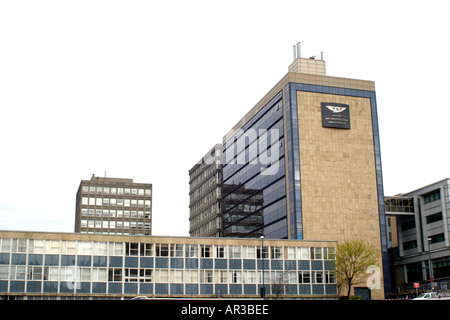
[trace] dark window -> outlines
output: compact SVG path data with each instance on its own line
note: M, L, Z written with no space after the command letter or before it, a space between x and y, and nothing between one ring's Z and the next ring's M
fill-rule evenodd
M406 230L415 228L415 220L412 220L405 222L401 224L402 231L405 231Z
M425 204L435 201L439 200L440 198L440 190L438 190L426 195L424 195L424 198Z
M440 234L434 235L430 237L431 241L431 243L436 243L445 241L444 240L444 234L442 233Z
M415 263L406 265L407 275L408 282L412 282L419 281L423 280L422 271L422 267L420 261L419 263Z
M410 249L417 248L417 240L413 240L411 241L403 242L403 250L408 250Z
M427 224L435 222L442 220L443 220L442 212L441 212L434 214L426 217Z

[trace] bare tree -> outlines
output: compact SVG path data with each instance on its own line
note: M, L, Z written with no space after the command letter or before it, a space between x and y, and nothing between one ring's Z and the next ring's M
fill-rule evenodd
M281 295L290 293L289 292L289 288L286 286L289 282L289 276L287 272L283 272L281 273L277 273L277 274L272 280L272 285L271 283L272 289L272 293L275 294L275 299L277 300L280 296Z

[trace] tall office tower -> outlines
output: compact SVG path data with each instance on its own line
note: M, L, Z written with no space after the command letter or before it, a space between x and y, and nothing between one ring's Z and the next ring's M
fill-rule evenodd
M222 144L217 144L192 168L189 171L190 181L189 179L190 189L189 195L190 197L190 214L189 218L190 224L189 236L198 237L220 237L221 225L221 159Z
M385 286L389 291L385 216L376 99L374 82L327 76L325 72L325 61L295 57L287 73L233 128L223 139L222 235L228 237L258 237L262 234L267 238L315 240L334 240L341 241L359 239L366 240L383 254L378 266L383 266Z
M133 235L152 235L152 184L142 183L134 183L132 179L96 177L93 174L91 180L82 180L78 189L76 199L76 207L75 232L83 233L104 234Z

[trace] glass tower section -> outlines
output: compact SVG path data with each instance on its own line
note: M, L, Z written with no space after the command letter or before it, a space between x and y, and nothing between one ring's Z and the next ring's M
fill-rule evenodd
M266 238L279 239L284 239L288 237L287 231L285 166L284 153L283 94L280 92L240 129L229 134L223 148L222 156L223 170L222 200L223 220L222 237L249 237L258 238L263 234Z

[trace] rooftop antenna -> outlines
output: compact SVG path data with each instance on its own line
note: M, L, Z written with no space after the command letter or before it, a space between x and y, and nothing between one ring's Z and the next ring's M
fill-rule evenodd
M301 42L298 42L297 44L293 46L293 56L294 60L298 58L301 58Z

